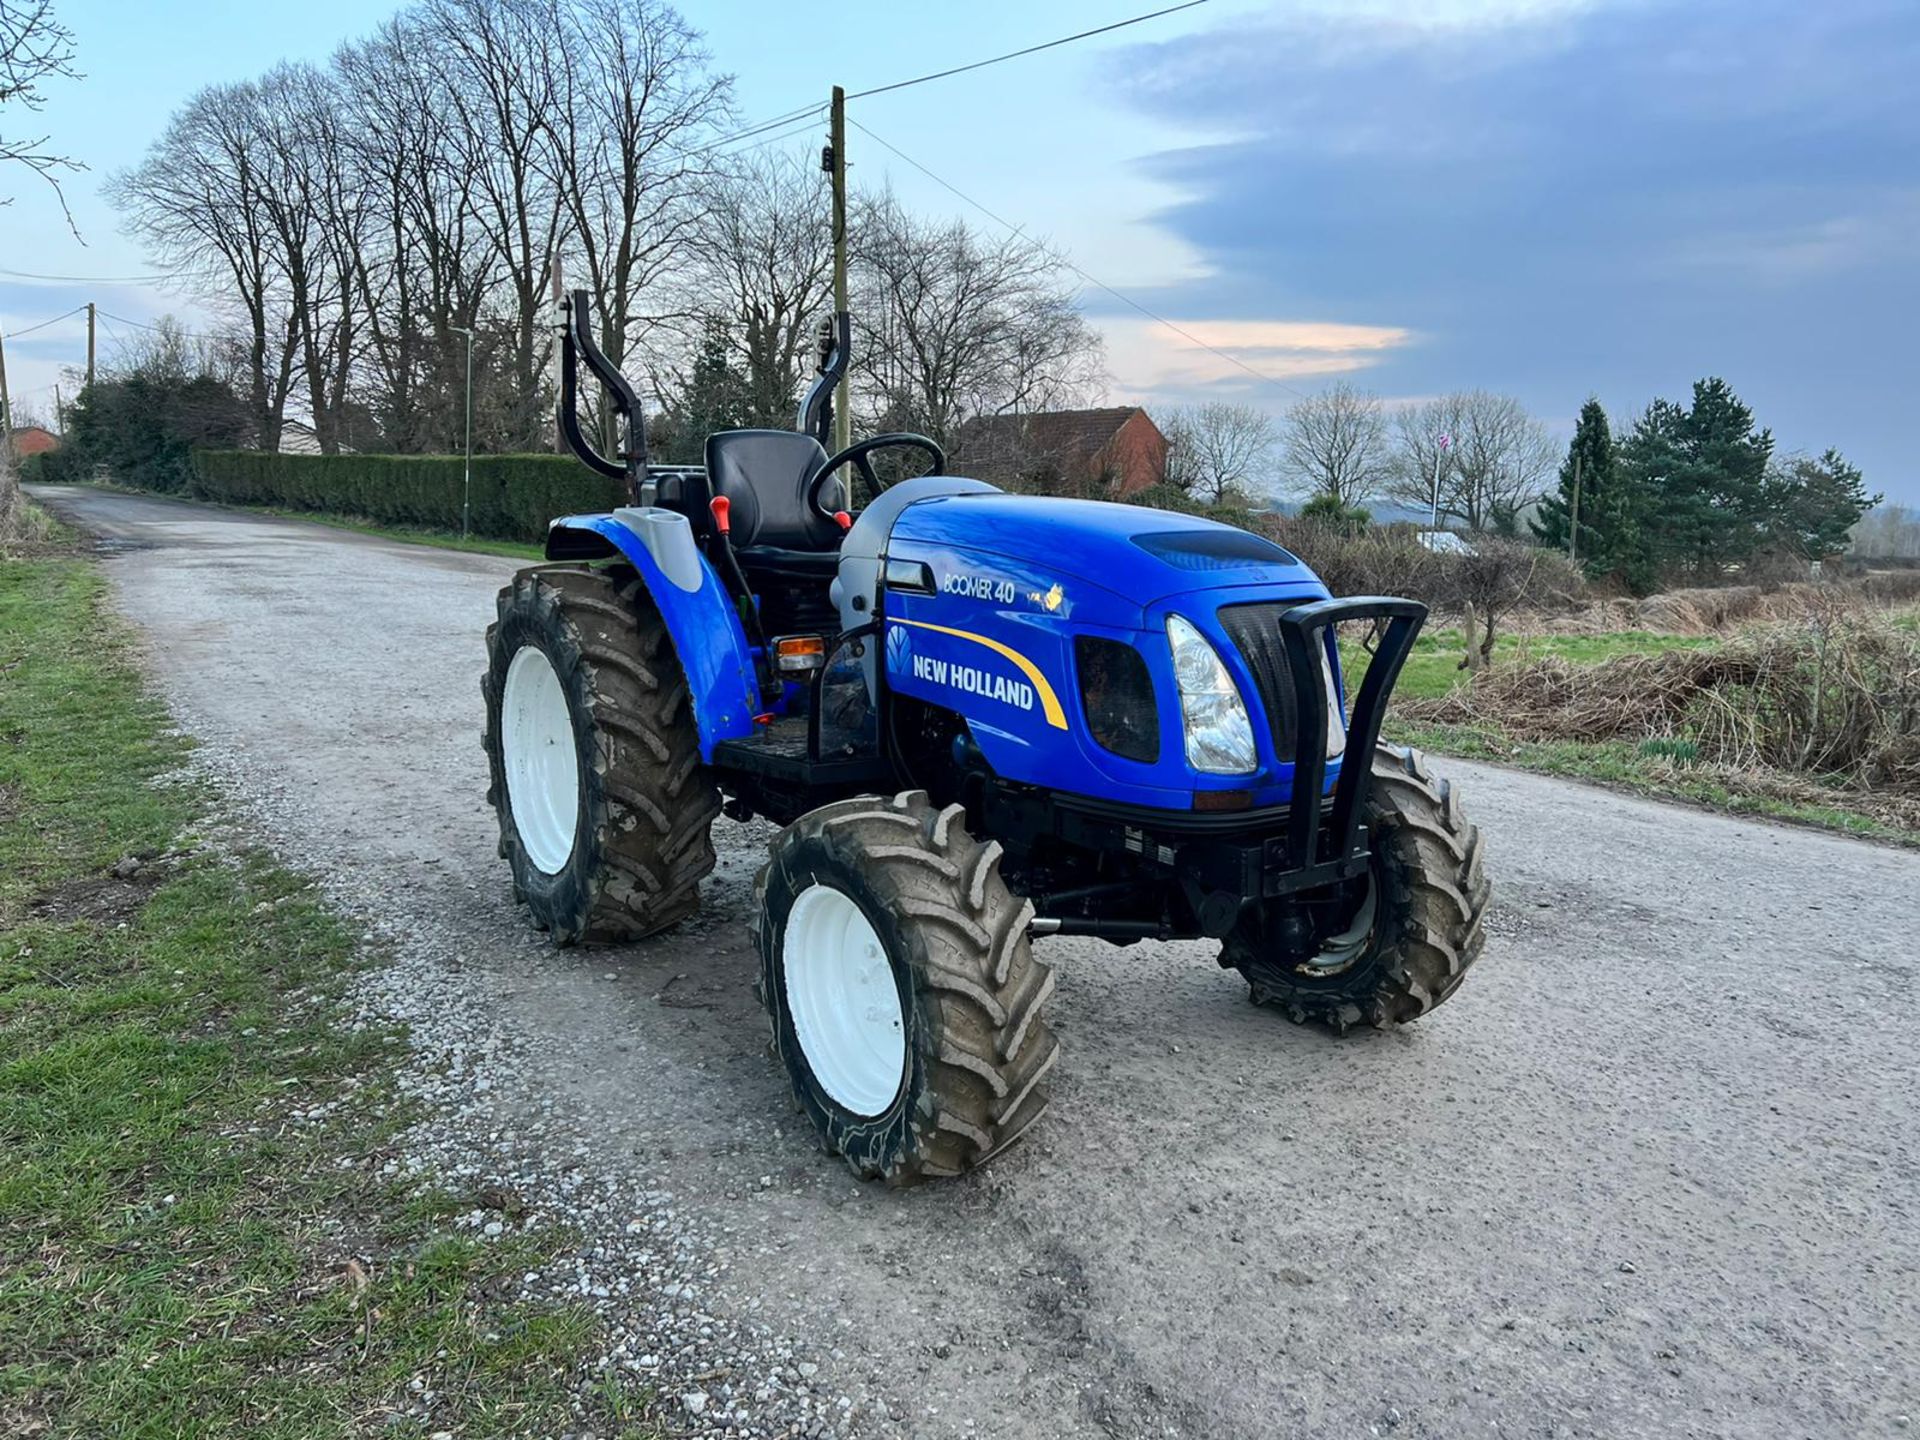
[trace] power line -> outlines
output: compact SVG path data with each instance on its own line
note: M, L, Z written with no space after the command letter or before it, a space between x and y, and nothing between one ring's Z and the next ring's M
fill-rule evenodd
M1208 0L1187 0L1183 3L976 62L849 94L848 100L870 97L983 68L1117 30L1204 4Z
M151 283L178 278L175 273L160 273L148 275L113 277L39 274L0 268L0 275L11 278L46 282L113 285Z
M221 338L210 334L138 321L102 310L97 312L101 317L131 327L156 333L173 334L185 339L215 340Z
M809 125L827 106L823 103L816 103L741 129L689 149L675 148L677 153L686 158L696 157L714 150L799 121Z
M86 306L82 304L62 314L28 327L10 332L8 338L17 339L60 322L85 310Z
M1059 259L1064 266L1085 281L1198 347L1224 360L1257 379L1297 398L1308 398L1304 392L1256 369L1228 352L1208 343L1083 269L1069 258L1063 256ZM1014 235L1025 237L1025 227L1015 225L873 132L870 128L849 117L849 122L887 150Z
M809 114L799 125L728 152L736 156L748 154L770 145L789 140L808 133L814 129L817 122L817 117Z

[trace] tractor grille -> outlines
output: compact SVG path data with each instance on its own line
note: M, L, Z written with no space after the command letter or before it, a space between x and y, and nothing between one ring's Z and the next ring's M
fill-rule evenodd
M1301 601L1272 601L1225 606L1217 612L1219 620L1251 672L1258 694L1258 701L1270 728L1275 755L1283 762L1291 759L1296 724L1297 700L1278 618Z

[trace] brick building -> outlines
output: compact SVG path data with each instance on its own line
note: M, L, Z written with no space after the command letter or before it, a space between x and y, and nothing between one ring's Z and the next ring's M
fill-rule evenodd
M59 437L43 427L30 425L15 428L8 433L14 455L22 457L58 450L61 444Z
M1118 498L1136 493L1164 479L1168 443L1145 410L1134 405L1093 409L976 417L962 425L955 439L952 472L978 478L1003 487L1097 498Z

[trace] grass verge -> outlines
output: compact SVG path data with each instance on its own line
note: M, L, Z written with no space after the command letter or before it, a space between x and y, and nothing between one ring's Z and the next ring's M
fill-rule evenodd
M486 1199L402 1190L379 1176L406 1115L388 1081L402 1036L341 1024L339 997L355 962L355 939L300 880L262 854L229 854L197 838L211 817L207 795L179 769L188 748L137 677L125 631L107 612L98 570L71 553L0 562L0 1155L0 1434L94 1437L428 1435L638 1434L646 1397L584 1383L597 1336L590 1311L519 1302L518 1277L572 1246L565 1233L513 1231L493 1242L453 1234L443 1218Z

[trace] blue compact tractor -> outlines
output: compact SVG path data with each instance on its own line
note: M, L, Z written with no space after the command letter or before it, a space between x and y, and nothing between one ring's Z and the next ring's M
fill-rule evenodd
M918 434L880 434L828 456L833 391L847 359L844 315L794 429L713 433L701 467L650 466L634 393L592 342L584 291L563 310L560 426L583 463L628 485L630 506L552 521L544 564L521 571L500 594L484 684L491 791L516 897L559 943L621 941L660 932L696 912L717 816L763 817L781 828L758 879L754 933L774 1049L824 1141L861 1175L905 1183L975 1167L1024 1133L1044 1107L1057 1046L1045 1018L1054 978L1029 949L1033 936L1091 936L1114 944L1207 938L1263 1005L1336 1030L1410 1022L1450 997L1481 950L1488 896L1480 838L1451 787L1413 754L1378 742L1383 710L1426 611L1405 598L1337 598L1288 550L1241 529L1139 506L1014 494L946 472L941 446ZM621 438L616 459L597 452L576 420L577 365L585 363L607 392ZM1371 654L1349 703L1334 630L1351 622Z

